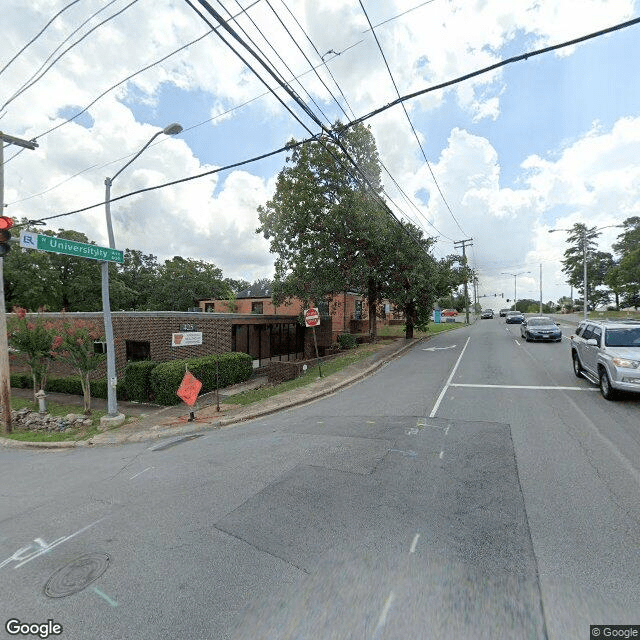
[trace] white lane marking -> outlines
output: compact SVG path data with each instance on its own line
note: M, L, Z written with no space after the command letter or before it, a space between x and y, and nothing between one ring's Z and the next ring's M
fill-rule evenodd
M518 340L514 338L514 342L519 346L521 346L521 344Z
M439 396L429 416L430 418L434 417L447 390L450 385L462 358L470 340L470 335L466 341L464 346L452 370L450 375Z
M396 452L413 457L417 456L417 454L415 451L409 450L408 451L396 449L390 449L387 451L392 452Z
M113 607L118 607L117 603L104 593L96 587L93 587L93 591L98 595L104 599Z
M395 597L394 593L395 592L391 591L385 602L380 616L374 633L378 633L386 623L386 618Z
M515 385L483 384L453 383L448 386L454 387L481 388L517 389L540 390L560 390L567 391L565 390L586 391L599 391L599 389L590 387L551 386L537 386Z
M149 467L141 471L130 478L130 480L132 480L137 477L141 475L143 473L149 470L154 468L153 466L151 467Z
M419 538L420 538L420 534L418 533L416 533L412 542L410 549L410 553L415 553L416 546Z
M439 455L439 458L442 459L443 459L444 451L441 451Z
M30 553L24 554L36 546L34 545L29 545L20 549L0 564L0 568L12 562L20 562L13 568L17 569L39 556L49 551L59 545L82 533L103 520L103 518L90 524L76 532L67 536L62 537L49 544L40 538L33 539L37 546L37 550Z
M439 350L446 350L451 349L456 347L457 345L454 345L456 344L445 347L436 347L424 348L421 350L425 351L429 351L433 352Z

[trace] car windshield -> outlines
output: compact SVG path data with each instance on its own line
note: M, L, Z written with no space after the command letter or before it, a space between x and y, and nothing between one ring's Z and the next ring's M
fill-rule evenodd
M634 328L607 329L605 336L605 343L607 346L622 347L640 347L640 327Z
M547 326L555 324L549 319L547 318L532 318L527 321L527 325L530 326Z

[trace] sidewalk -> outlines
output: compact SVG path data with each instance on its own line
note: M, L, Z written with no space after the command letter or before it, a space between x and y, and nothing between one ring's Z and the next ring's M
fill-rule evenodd
M223 398L265 385L267 378L258 378L220 391L220 412L216 412L216 395L214 391L200 397L194 411L194 420L190 421L190 410L184 405L161 407L154 405L125 402L118 402L120 411L137 419L120 427L95 435L90 440L71 442L34 443L0 438L0 447L12 447L63 448L102 445L115 445L130 442L140 442L166 437L188 435L253 419L285 409L307 403L340 390L370 375L390 361L421 342L424 338L409 340L399 338L370 356L331 375L320 379L300 388L284 392L250 405L225 404ZM82 398L63 394L48 394L53 401L82 405ZM92 406L97 409L106 407L106 400L92 400ZM12 389L13 394L31 396L32 390Z

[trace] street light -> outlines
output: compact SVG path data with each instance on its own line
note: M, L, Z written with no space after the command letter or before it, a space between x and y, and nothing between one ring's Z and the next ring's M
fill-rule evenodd
M584 289L583 302L583 315L585 321L588 317L587 282L587 261L586 252L587 228L585 224L581 230L582 247L583 255L583 285ZM603 229L622 227L625 225L608 225L602 227L594 228L589 230L590 233L594 233ZM571 232L576 229L550 229L547 233L553 233L559 231Z
M117 379L116 374L116 365L109 293L109 281L108 262L104 261L102 265L102 291L103 311L107 349L107 407L108 411L105 422L112 425L122 423L125 417L118 413L116 390ZM180 133L183 129L179 123L172 123L154 134L150 139L113 177L105 179L105 211L110 248L115 248L115 244L110 209L110 194L111 186L116 177L143 153L159 135L175 135Z
M532 273L529 271L525 271L527 272L511 273L501 272L502 275L506 275L513 276L514 278L514 311L517 311L516 302L517 304L517 277L520 275L528 274Z

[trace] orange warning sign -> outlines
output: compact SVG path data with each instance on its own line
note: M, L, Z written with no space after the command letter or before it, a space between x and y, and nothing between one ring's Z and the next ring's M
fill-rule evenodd
M202 387L202 382L197 379L188 371L187 371L176 393L185 403L191 406L195 404L199 393Z

